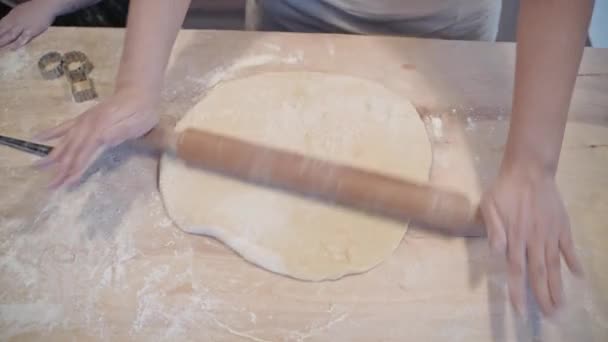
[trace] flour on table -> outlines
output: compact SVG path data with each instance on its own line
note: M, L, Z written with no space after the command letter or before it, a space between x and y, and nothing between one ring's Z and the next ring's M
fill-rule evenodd
M170 315L168 334L185 334L180 327L192 318L201 319L192 314L201 310L199 303L212 301L208 293L200 291L188 298L188 304L174 308L165 302L155 278L146 279L140 289L132 279L140 270L145 274L156 275L164 270L163 265L145 264L141 259L142 253L133 236L147 234L145 239L148 244L160 239L169 239L174 230L167 217L155 187L155 160L142 156L133 156L128 148L120 147L103 155L92 169L92 174L78 188L67 190L45 191L43 177L28 165L22 167L20 163L0 163L0 177L7 180L0 185L0 290L0 341L11 340L26 336L45 336L48 332L75 327L100 340L108 339L113 328L104 304L109 297L126 294L137 301L135 316L130 318L134 327L148 328L158 323L158 319ZM162 285L177 287L192 280L186 268L181 274L170 268L171 279L162 278ZM191 259L190 255L176 254L174 260ZM11 156L11 150L3 149L0 154ZM155 230L162 230L165 234L149 234ZM152 223L142 225L142 220Z
M278 45L270 43L263 43L262 45L266 48L273 51L278 52L282 51L281 50L281 47Z
M437 139L442 139L443 137L443 123L441 118L439 117L431 117L431 124L433 136Z
M22 48L16 51L4 52L0 54L0 78L4 80L12 79L16 77L21 74L22 70L26 68L31 66L32 62L32 58L26 49Z
M476 124L473 118L469 117L467 117L467 124L466 128L467 130L471 130L475 129L476 125Z
M228 80L233 78L240 72L248 68L258 67L263 65L272 64L300 64L304 59L303 51L297 51L284 56L273 54L256 54L242 57L234 61L230 64L220 66L212 70L204 77L198 81L207 88L211 88L224 80ZM275 45L270 45L266 44L270 49L274 50Z
M303 61L304 59L304 55L302 51L298 51L288 55L287 57L283 59L283 62L289 64L297 64Z
M58 304L38 302L34 303L0 304L0 322L6 325L5 330L0 331L0 340L8 340L13 336L18 336L38 327L43 326L50 329L61 324L61 321L64 314L62 306Z
M280 59L276 55L266 54L260 55L254 55L238 59L229 67L234 71L249 67L258 66L273 62Z
M423 124L411 103L377 83L351 77L311 72L282 72L261 74L220 84L215 88L178 123L177 130L194 127L304 154L416 181L427 181L432 157L430 143ZM336 279L348 274L367 271L389 256L400 242L406 230L407 225L267 188L260 187L188 167L179 161L165 155L161 163L160 187L166 209L178 226L189 233L210 235L225 243L249 261L274 272L306 280ZM325 181L334 182L331 174Z

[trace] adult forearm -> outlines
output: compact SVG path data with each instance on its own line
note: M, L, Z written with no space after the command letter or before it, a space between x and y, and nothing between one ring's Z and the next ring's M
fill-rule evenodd
M555 173L557 166L574 85L583 50L593 4L593 0L525 0L521 2L518 28L515 84L511 123L503 166L527 165L543 172Z
M158 92L162 86L165 70L172 48L189 6L191 0L131 0L129 10L127 29L122 58L117 79L117 88L133 86Z

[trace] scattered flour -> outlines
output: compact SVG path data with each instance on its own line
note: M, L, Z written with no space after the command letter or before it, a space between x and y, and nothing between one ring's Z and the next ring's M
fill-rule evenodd
M431 117L430 119L433 136L437 139L442 139L443 137L443 126L442 119L439 117Z
M266 340L264 339L258 338L245 332L238 331L227 325L219 321L217 318L213 317L213 320L215 324L223 329L230 334L239 337L250 340L250 341L259 342L271 342L270 340Z
M289 54L287 57L282 60L284 63L289 64L296 64L301 63L304 59L304 55L302 51L297 51L297 52Z
M223 81L234 79L246 70L266 65L296 65L304 61L304 54L301 50L289 53L280 53L280 49L275 53L271 52L267 53L245 55L237 59L219 65L202 75L195 75L195 73L190 73L174 82L163 90L163 98L168 102L180 103L194 105L200 98L207 91ZM270 50L276 50L271 43L262 45ZM186 106L181 109L175 109L177 112L184 111L191 107Z
M325 322L321 323L313 323L309 330L305 332L297 331L291 332L288 336L288 340L293 340L299 342L301 342L314 336L327 331L337 324L343 321L348 318L349 314L347 313L343 313L335 317L334 317Z
M62 306L57 304L38 302L32 303L6 304L0 304L0 340L6 341L15 336L33 331L38 331L51 329L56 326L61 324L62 318L64 314Z
M262 45L266 48L273 51L278 52L280 52L281 51L281 47L279 45L268 43L263 43Z
M24 69L31 66L32 59L30 55L27 50L22 48L16 51L11 51L0 54L0 79L6 80L7 79L13 79L19 76Z
M169 272L169 268L168 265L162 265L154 270L147 276L144 279L145 285L139 290L138 290L136 295L138 300L137 307L137 317L133 325L134 332L139 332L143 327L144 322L151 318L148 317L157 313L161 310L155 310L159 305L159 297L166 295L162 292L156 290L160 282L162 282L167 276Z
M0 288L0 340L9 340L23 334L37 334L67 326L79 328L102 339L110 332L102 304L111 295L137 292L137 288L130 289L133 272L141 267L141 252L134 237L156 229L167 229L167 219L158 196L154 196L154 160L140 156L129 158L128 149L122 148L103 156L94 169L98 168L78 189L52 192L39 191L41 178L31 174L32 169L16 166L0 167L0 176L9 180L11 196L0 196ZM146 325L153 306L138 303L142 310L132 323ZM163 271L162 267L152 264L145 268L151 276ZM155 215L149 219L158 227L142 226L141 219L151 213ZM13 210L25 197L29 203L28 210ZM146 241L172 238L171 234L151 235ZM137 299L154 298L144 296L150 292L149 287L143 286L140 290L142 295ZM127 184L118 180L126 178L135 180ZM186 281L174 276L175 281Z
M280 59L276 56L272 55L265 54L267 55L255 55L242 58L235 61L230 67L231 69L235 71L249 67L253 67L271 63Z
M467 117L467 123L466 130L471 130L475 129L476 125L474 120L470 117Z
M191 78L190 80L200 84L207 88L212 88L220 82L226 80L234 78L238 73L245 69L256 67L268 64L296 64L301 63L304 59L303 51L296 51L298 52L291 53L284 57L272 54L266 54L247 56L238 59L231 64L226 66L220 66L210 71L207 75L200 79Z

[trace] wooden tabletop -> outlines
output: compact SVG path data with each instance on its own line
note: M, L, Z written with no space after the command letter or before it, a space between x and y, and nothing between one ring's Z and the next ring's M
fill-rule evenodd
M157 159L126 146L110 150L95 164L84 183L76 188L51 193L43 188L49 176L29 166L37 157L0 147L0 340L69 340L326 341L531 341L534 337L549 341L608 341L608 176L608 51L588 49L585 55L576 87L558 178L570 214L577 248L586 269L586 277L579 281L564 271L567 306L552 320L544 320L531 304L528 321L516 319L507 300L503 266L490 256L485 240L447 237L413 227L393 255L372 271L331 282L309 283L281 277L249 264L220 243L209 238L185 234L174 226L164 211L157 187ZM514 45L372 37L238 32L184 31L179 36L168 71L161 112L180 117L214 85L223 80L271 70L310 70L346 74L378 81L414 102L426 124L435 151L431 182L465 192L475 199L496 173L506 136L513 79ZM65 80L43 81L37 70L38 57L49 51L82 50L96 64L92 75L101 98L110 96L121 52L123 30L53 28L19 52L0 54L0 134L24 138L87 110L93 103L74 104Z

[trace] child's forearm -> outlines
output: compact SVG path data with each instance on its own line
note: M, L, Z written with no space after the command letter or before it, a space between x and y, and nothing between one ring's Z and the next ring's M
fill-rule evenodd
M159 91L162 86L165 70L174 42L182 24L191 0L131 0L129 10L127 30L123 53L117 81L117 88L133 86L144 90Z
M585 42L587 30L593 5L593 0L544 0L523 0L521 4L518 28L517 58L514 95L511 122L508 140L502 167L524 166L533 170L553 175L556 171L573 89Z

